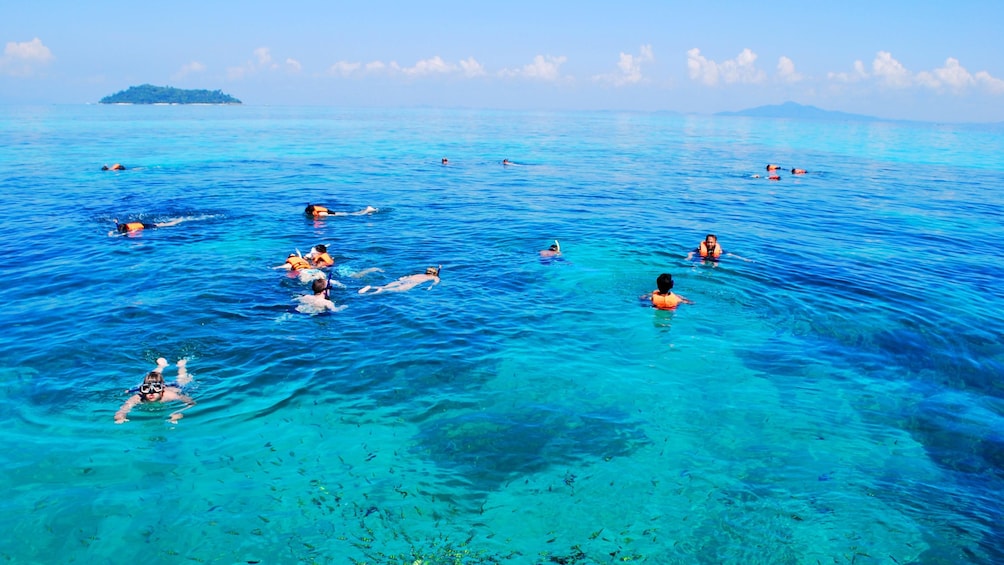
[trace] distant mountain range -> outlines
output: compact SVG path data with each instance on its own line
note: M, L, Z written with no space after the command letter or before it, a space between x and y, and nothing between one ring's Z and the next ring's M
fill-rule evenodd
M846 121L877 121L881 119L872 116L825 110L812 106L798 104L790 101L779 105L769 105L733 112L717 112L715 116L733 116L779 118L789 118Z
M98 102L102 104L241 104L240 100L224 93L219 90L212 91L206 90L188 90L171 87L161 87L148 84L133 86L128 89L103 98Z

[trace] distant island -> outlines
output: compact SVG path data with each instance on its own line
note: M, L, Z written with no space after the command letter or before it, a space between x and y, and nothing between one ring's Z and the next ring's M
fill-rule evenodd
M872 116L825 110L812 106L803 105L792 102L786 102L779 105L766 105L735 112L717 112L715 116L734 116L780 118L814 119L819 120L864 121L876 121L880 119Z
M101 99L98 103L105 104L241 104L240 100L224 93L220 90L211 91L207 90L189 90L170 87L160 87L148 84L133 86L125 90Z

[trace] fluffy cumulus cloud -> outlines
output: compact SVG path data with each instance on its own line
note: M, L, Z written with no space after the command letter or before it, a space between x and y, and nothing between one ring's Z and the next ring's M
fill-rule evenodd
M50 49L41 42L37 37L27 42L7 42L2 56L0 60L0 71L13 75L29 75L39 67L46 65L54 59Z
M800 82L803 78L795 69L794 62L789 58L785 56L780 56L777 66L777 78L783 82L791 83Z
M829 73L828 78L834 82L849 83L872 79L882 86L892 88L906 88L919 86L940 92L948 91L958 94L974 89L980 89L995 94L1004 94L1004 80L993 77L986 71L971 73L955 58L949 57L943 66L929 71L911 72L888 52L879 51L872 63L871 73L867 72L865 65L862 61L855 61L853 73Z
M396 74L408 77L418 77L434 75L447 75L458 74L468 77L477 77L485 74L483 67L477 60L472 57L462 60L457 63L447 62L439 56L417 61L413 66L408 67L402 66L394 61L387 63L380 61L374 61L364 64L357 62L339 61L329 67L328 74L346 77L361 73L375 74L379 73Z
M767 73L756 68L755 63L758 56L746 47L736 58L720 62L709 59L703 56L698 48L694 48L687 51L687 63L690 78L709 86L714 86L721 82L728 84L755 84L765 82Z
M635 55L621 52L618 64L619 72L610 74L597 75L592 78L596 81L605 82L618 86L638 83L643 80L642 69L642 64L653 61L654 57L653 51L651 45L644 45L640 47L639 55Z
M497 74L502 77L518 77L549 81L554 81L560 79L560 66L567 61L567 57L563 56L551 56L537 55L531 63L516 69L503 69Z

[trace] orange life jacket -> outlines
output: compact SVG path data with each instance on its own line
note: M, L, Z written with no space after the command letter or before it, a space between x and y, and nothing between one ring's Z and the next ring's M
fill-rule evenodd
M301 257L295 256L287 258L286 263L290 265L292 270L297 270L306 269L310 268L310 264L306 260Z
M127 231L134 231L143 230L145 226L140 222L131 222L125 224Z
M720 245L716 242L710 253L708 248L706 242L701 242L698 250L701 257L708 257L709 255L713 258L718 258L722 253L722 249Z
M313 258L313 262L316 267L328 267L333 266L334 262L330 255L325 252Z
M326 214L330 211L326 207L318 205L312 205L308 208L308 212L314 217L319 217Z
M654 306L659 309L674 309L680 302L680 298L671 292L664 295L659 293L658 289L651 294L651 301Z

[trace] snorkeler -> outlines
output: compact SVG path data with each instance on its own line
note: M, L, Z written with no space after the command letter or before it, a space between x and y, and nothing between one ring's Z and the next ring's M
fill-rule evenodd
M373 287L370 284L365 286L358 291L359 294L389 292L403 292L423 283L431 281L432 283L427 290L432 290L430 289L441 281L439 276L442 266L437 267L428 267L424 274L415 274L402 277L383 286Z
M558 241L554 239L554 243L552 244L546 249L539 252L541 259L552 259L561 255L560 245Z
M126 170L126 167L118 163L114 163L110 168L108 165L104 165L101 170L104 171L108 171L110 170L115 171Z
M680 303L693 304L693 302L686 298L672 292L674 282L671 275L667 273L662 273L657 278L657 290L643 296L642 299L649 299L654 307L658 309L668 310L675 309Z
M328 311L337 312L345 309L347 305L336 306L330 298L330 280L318 279L313 281L312 286L312 294L298 296L297 299L300 303L296 308L298 312L310 314L316 314Z
M324 206L317 204L310 204L309 202L304 211L306 215L316 219L331 216L343 216L368 215L373 214L379 211L379 209L368 205L363 209L353 212L344 212L331 210Z
M322 244L317 244L308 255L308 257L312 263L314 268L322 268L331 267L335 264L329 253L328 255L326 245Z
M177 383L165 384L162 373L168 364L165 358L158 358L157 367L145 376L143 382L132 396L124 402L115 414L114 419L117 425L128 421L127 414L136 406L143 403L162 402L183 402L186 406L172 413L168 420L172 423L177 423L183 416L183 411L195 405L195 401L187 395L182 394L182 389L191 382L191 377L187 371L187 359L181 359L177 361L178 372Z
M119 223L117 218L113 220L116 224L116 230L108 233L109 236L120 234L135 234L146 229L150 229L174 226L188 219L183 217L169 220L165 222L153 223L132 222L124 223Z

